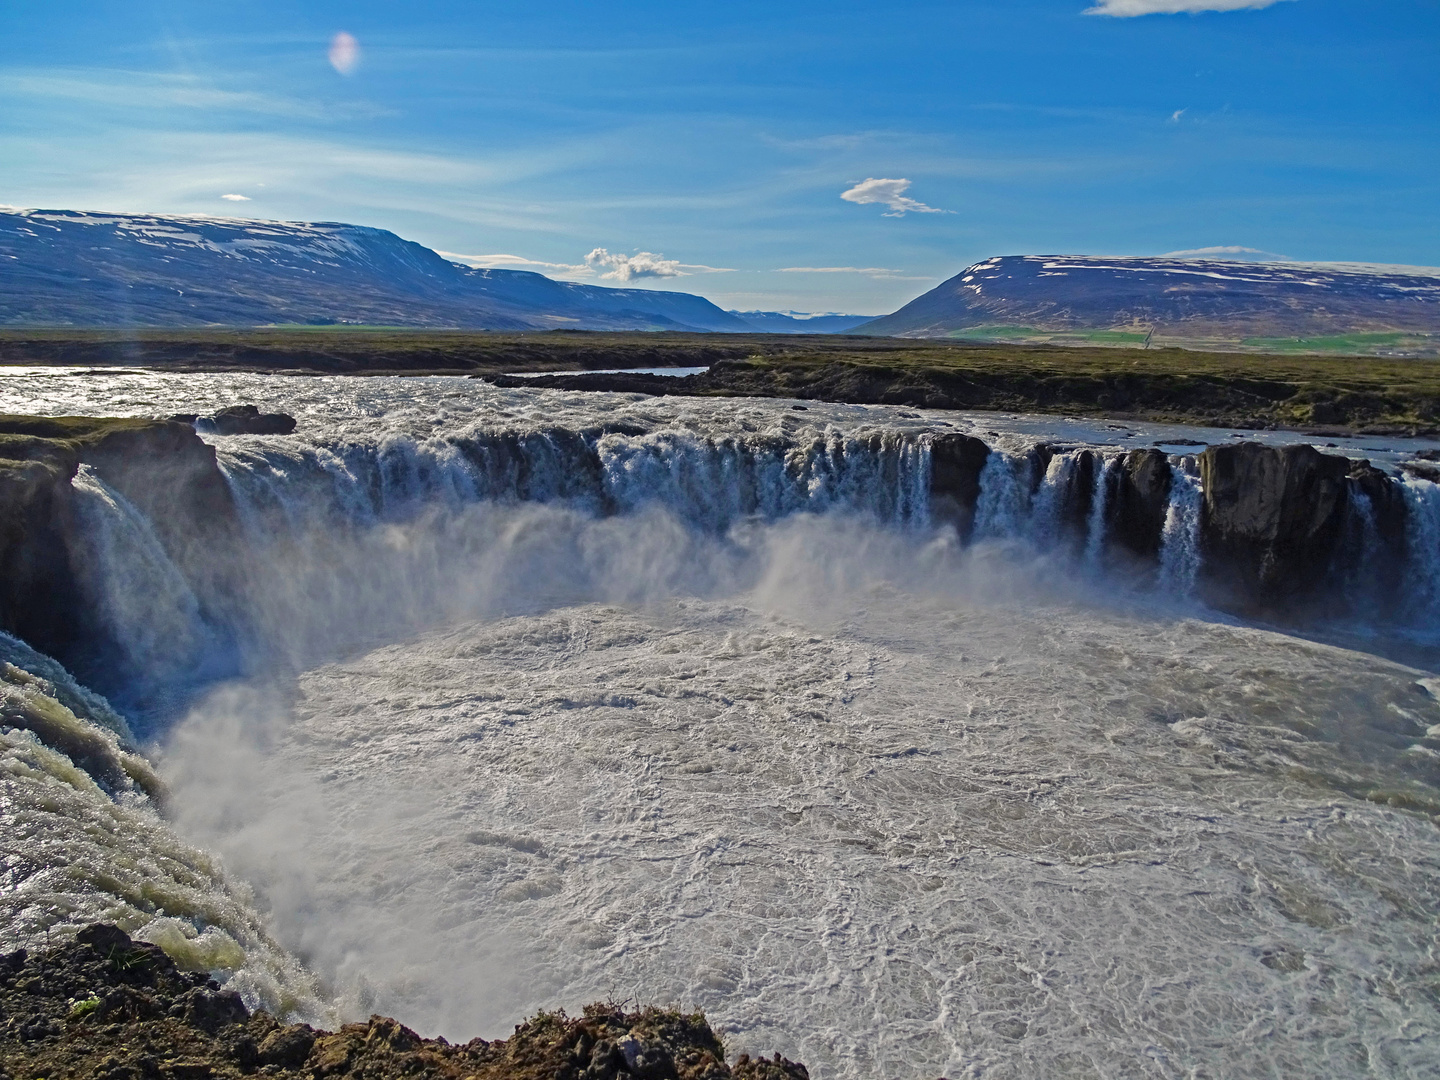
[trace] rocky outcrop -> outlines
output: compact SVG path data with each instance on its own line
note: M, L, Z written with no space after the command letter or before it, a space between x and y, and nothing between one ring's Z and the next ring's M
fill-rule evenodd
M1110 501L1111 513L1109 523L1110 535L1116 543L1135 555L1153 559L1159 557L1172 482L1172 468L1167 455L1157 448L1129 451L1117 473L1115 490Z
M257 406L247 404L227 407L208 417L191 413L171 415L170 421L188 424L203 432L222 435L287 435L293 433L297 425L294 417L283 413L261 413Z
M1208 447L1199 457L1204 493L1201 535L1207 584L1214 598L1228 606L1265 612L1293 608L1321 599L1342 536L1348 504L1350 463L1346 458L1323 454L1306 444L1274 448L1256 442Z
M980 488L979 479L991 449L980 439L956 433L947 433L934 437L931 448L931 472L930 487L932 520L939 524L949 524L955 527L962 540L967 540L972 532L975 510Z
M453 1080L809 1080L805 1067L778 1056L726 1064L724 1047L702 1015L650 1008L630 1013L613 1004L590 1005L579 1018L544 1012L518 1026L510 1039L453 1045L442 1039L425 1039L395 1020L378 1016L328 1032L280 1021L262 1011L250 1012L237 994L224 990L202 973L183 972L159 947L135 941L113 925L93 924L82 929L73 941L32 956L23 950L0 957L0 1077L66 1077L88 1080L220 1080L250 1076L384 1080L419 1076Z

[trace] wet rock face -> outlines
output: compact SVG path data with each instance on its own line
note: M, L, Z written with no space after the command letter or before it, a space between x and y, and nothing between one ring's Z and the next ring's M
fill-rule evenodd
M1303 603L1322 594L1341 539L1348 505L1350 462L1345 458L1323 454L1309 446L1268 447L1257 442L1209 447L1199 456L1204 490L1201 531L1205 573L1210 590L1222 604L1255 610L1271 610Z
M1352 580L1359 586L1356 591L1368 594L1383 610L1403 606L1405 599L1405 572L1409 563L1408 510L1402 486L1384 473L1363 460L1352 464L1348 480L1348 500L1352 510L1342 553Z
M128 673L113 669L122 653L107 637L87 596L92 594L90 549L71 482L82 465L147 517L166 551L188 579L220 593L237 570L239 528L232 496L216 461L215 451L187 424L167 420L61 417L0 416L0 627L98 680L104 692L106 671L122 682Z
M973 528L974 513L979 494L979 478L991 451L988 445L979 439L956 433L949 433L936 436L931 447L931 515L936 524L951 524L956 528L962 540L968 540Z
M69 566L64 539L68 510L69 481L76 464L72 455L56 452L40 460L12 458L12 454L25 452L0 435L0 533L0 626L42 649L72 633L71 614L81 606Z
M212 422L216 433L222 435L290 435L297 427L294 417L282 413L264 414L255 405L237 405L221 410L214 415Z
M805 1067L776 1055L773 1059L741 1057L733 1069L725 1063L723 1047L702 1016L650 1008L630 1014L615 1005L592 1005L578 1018L543 1013L518 1026L510 1039L452 1045L443 1039L426 1039L395 1020L378 1016L325 1033L303 1024L283 1024L261 1010L251 1014L238 997L201 976L180 971L158 947L134 941L113 925L89 925L74 940L34 956L22 950L0 957L0 1077L69 1077L111 1080L226 1080L253 1076L316 1079L393 1080L425 1076L437 1080L794 1080L809 1080Z
M1159 449L1132 450L1126 456L1118 472L1117 485L1111 505L1113 509L1109 527L1114 540L1132 553L1148 558L1157 558L1160 552L1172 481L1171 465L1166 454Z

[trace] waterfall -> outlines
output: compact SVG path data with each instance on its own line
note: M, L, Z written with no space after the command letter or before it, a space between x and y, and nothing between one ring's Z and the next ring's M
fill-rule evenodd
M1077 468L1082 454L1087 451L1072 450L1053 454L1032 501L1030 535L1037 548L1048 551L1057 548L1066 540L1067 523L1066 515L1073 493Z
M1160 560L1160 582L1164 591L1187 598L1193 593L1201 562L1199 533L1202 497L1202 491L1195 459L1189 456L1179 459L1172 458L1171 484L1168 505L1162 533Z
M1374 505L1369 495L1356 485L1349 489L1345 533L1341 553L1346 599L1357 609L1370 602L1380 590L1378 561L1381 556L1381 540Z
M81 465L72 483L86 547L79 576L93 612L132 669L162 683L192 669L214 644L214 637L202 619L200 601L159 540L150 521L132 503L99 479L88 466Z
M659 506L692 526L717 534L748 517L772 520L794 513L842 509L869 515L891 525L923 525L928 521L930 464L928 441L893 433L847 436L833 431L804 444L766 436L708 437L672 430L640 435L609 433L588 436L569 432L496 433L420 441L395 435L376 445L308 447L291 443L224 447L219 454L221 468L250 513L274 510L290 522L312 521L322 505L333 519L354 525L405 521L436 505L455 510L480 502L567 502L590 511L634 512Z
M1402 481L1407 507L1407 543L1409 554L1404 590L1410 617L1418 624L1432 624L1440 613L1440 486L1430 481L1404 474Z
M1029 498L1028 483L1022 482L1021 472L1029 474L1030 459L1023 455L1013 455L1001 450L993 450L987 459L979 478L980 489L975 514L974 535L978 538L996 539L1001 538L1013 539L1024 535L1028 521Z
M638 579L641 562L656 583L726 579L720 561L743 559L749 539L738 527L799 514L847 513L892 529L924 531L931 526L932 433L883 429L703 432L681 426L645 431L614 424L585 428L469 429L441 435L221 440L216 461L230 490L241 528L230 574L189 582L142 513L86 467L74 479L78 511L85 523L80 575L96 622L132 670L169 684L224 662L243 669L284 658L297 663L433 625L578 596L635 597L633 585L608 594L596 582ZM1168 506L1139 508L1120 452L1042 447L1024 451L993 449L970 466L974 539L1015 541L1099 571L1113 545L1159 544L1157 587L1172 596L1194 596L1201 567L1201 485L1195 458L1172 458ZM1408 521L1407 620L1425 623L1440 607L1440 487L1413 477L1403 480ZM1346 598L1355 610L1373 607L1388 573L1369 498L1352 489ZM618 523L599 540L598 522Z
M1103 552L1106 535L1106 524L1108 519L1109 497L1115 474L1121 459L1117 457L1102 458L1097 452L1094 457L1096 465L1093 470L1093 487L1086 529L1085 561L1092 566L1097 565Z

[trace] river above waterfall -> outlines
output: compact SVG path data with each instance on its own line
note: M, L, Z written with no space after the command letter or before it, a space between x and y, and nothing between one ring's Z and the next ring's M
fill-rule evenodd
M1198 484L1189 455L1233 436L1290 444L1302 436L1073 419L747 399L667 398L496 388L476 380L44 372L0 380L0 411L53 415L199 415L242 402L296 416L294 436L209 436L236 507L238 569L224 589L192 571L206 553L166 549L157 525L87 465L73 481L86 531L89 599L127 675L110 686L170 788L166 822L127 803L109 873L100 789L45 802L61 769L9 734L10 819L75 863L64 903L132 921L227 927L252 955L228 974L257 1004L297 998L278 948L307 965L334 1018L389 1013L431 1035L496 1037L529 1012L606 998L702 1007L733 1052L780 1049L822 1078L1432 1075L1439 1052L1440 680L1420 669L1210 610L1194 594ZM1176 470L1159 550L1148 563L1113 547L1104 485L1123 451L1159 445ZM971 536L963 539L930 513L931 446L957 431L987 442ZM1407 633L1424 638L1435 577L1434 485L1413 478ZM7 930L31 934L61 886L12 869ZM1328 449L1389 467L1430 442L1325 438ZM185 898L156 902L132 882L156 865L185 883ZM1356 513L1359 555L1339 590L1365 586L1364 513ZM174 870L214 857L225 881Z
M0 369L0 412L48 415L156 416L209 412L237 403L255 404L265 411L284 411L306 422L299 433L372 437L387 431L422 437L461 429L468 424L529 423L580 426L621 417L656 426L676 425L699 430L769 431L872 423L903 430L954 430L1026 444L1042 441L1132 449L1154 445L1173 453L1193 452L1205 446L1243 438L1273 445L1309 444L1388 467L1423 450L1440 450L1440 439L1331 433L1319 437L1291 431L1260 431L1034 414L1014 414L790 401L783 399L654 397L640 395L495 388L479 379L455 376L371 377L227 373L212 375L111 369L32 367Z

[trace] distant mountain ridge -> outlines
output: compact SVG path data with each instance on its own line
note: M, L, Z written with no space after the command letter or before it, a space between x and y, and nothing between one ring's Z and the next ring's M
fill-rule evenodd
M978 327L1022 327L1054 332L1124 330L1210 338L1305 337L1372 332L1440 332L1440 269L1347 264L1265 263L1173 258L1056 256L1003 256L977 263L891 314L856 327L858 334L914 337L946 337Z
M743 320L759 331L770 333L815 334L843 334L862 324L872 321L872 317L834 313L813 314L792 312L746 311L732 310L728 312Z
M27 210L0 212L0 326L225 326L349 324L525 330L572 329L754 332L752 325L694 294L643 289L622 289L553 280L532 272L465 267L385 230L338 223L292 223L216 217Z

